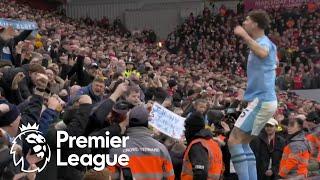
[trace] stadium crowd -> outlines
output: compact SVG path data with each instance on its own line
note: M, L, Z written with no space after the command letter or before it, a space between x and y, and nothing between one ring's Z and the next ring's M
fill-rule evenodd
M280 90L301 89L315 89L320 87L319 70L319 40L320 36L319 31L319 12L309 9L305 6L289 10L283 9L269 10L268 12L272 21L269 33L270 38L278 45L279 57L279 67L277 71L278 78L277 82ZM248 52L244 42L237 39L233 32L234 27L242 22L245 16L243 12L239 11L235 14L233 11L220 9L219 14L214 16L211 13L207 7L203 12L203 14L196 17L192 14L177 30L168 35L167 46L171 52L177 52L181 49L187 56L184 60L188 62L205 62L210 65L216 67L220 67L227 72L236 72L237 75L243 76L246 68L246 60Z
M233 32L234 27L243 21L245 13L241 11L235 12L222 7L218 14L213 14L207 7L200 16L191 15L185 22L169 35L164 48L155 42L155 33L151 30L134 33L129 33L118 19L110 24L106 17L97 23L87 18L78 20L68 18L57 12L47 12L33 9L25 5L6 0L0 2L0 18L36 21L39 27L38 34L34 35L31 30L17 31L11 27L0 27L0 47L1 51L0 69L0 179L115 179L119 170L124 179L162 179L203 179L212 178L237 179L226 143L234 123L246 105L242 100L246 85L246 60L249 52L246 46ZM253 140L251 145L256 157L258 179L305 178L319 175L320 149L320 104L313 100L303 99L290 90L295 89L313 89L320 88L320 75L319 32L320 8L311 9L304 6L290 10L269 10L272 21L269 35L278 47L279 65L277 71L277 93L279 105L274 119L270 119L260 135ZM129 148L158 148L161 153L147 152L143 157L133 153L128 153L132 161L129 165L130 169L111 167L100 172L93 171L90 167L79 166L75 167L56 167L56 134L57 130L65 130L71 136L105 135L106 130L110 132L110 136L121 136L125 134L130 137ZM23 143L15 144L12 140L19 132L19 124L38 123L39 129L45 136L52 152L52 159L45 170L37 174L20 172L20 167L15 167L10 152L12 148L21 156L25 157L30 170L35 169L43 161L34 157ZM148 115L154 101L186 119L185 124L185 141L177 141L148 126ZM117 154L117 150L104 148L84 149L63 147L62 160L66 160L70 154L83 154L89 151L93 154ZM215 150L213 155L202 146ZM213 140L205 144L197 139ZM207 165L203 166L192 166L197 163Z

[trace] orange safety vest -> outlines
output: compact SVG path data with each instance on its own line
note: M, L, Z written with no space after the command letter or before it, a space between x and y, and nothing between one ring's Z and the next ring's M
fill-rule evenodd
M131 156L127 168L129 168L131 172L134 179L141 180L160 180L164 179L169 180L174 180L174 174L173 167L171 161L162 157L150 156L145 156L147 155L143 156ZM120 167L113 166L109 166L108 169L112 175L112 179L121 179L121 173L120 175L121 169Z
M119 179L121 176L121 171L125 175L129 173L129 169L132 176L135 180L164 180L162 179L170 180L174 180L174 171L169 152L164 145L160 143L156 140L152 138L150 130L146 127L132 127L127 129L126 133L129 139L125 148L115 148L110 150L111 157L115 154L125 154L129 156L129 161L127 167L122 167L121 168L119 164L112 167L108 167L112 175L112 179Z
M208 157L209 161L208 168L208 180L218 180L220 179L222 174L223 174L224 168L221 150L219 146L215 141L211 139L206 139L200 138L192 141L189 145L185 152L183 160L183 166L181 175L181 179L186 180L192 180L193 176L192 165L189 158L189 151L193 144L198 143L200 142L202 146L206 148L208 152Z
M308 141L311 147L311 157L309 158L314 159L320 162L320 155L319 157L320 149L320 137L315 134L308 134L306 137L306 138Z
M306 136L306 139L309 143L311 151L310 152L309 169L308 176L310 177L319 176L320 174L319 168L316 169L314 165L319 164L320 160L319 161L320 143L320 138L318 132L314 132L309 134Z
M307 177L308 173L308 162L310 158L310 153L308 149L300 150L299 148L299 151L293 149L290 144L286 145L288 146L285 146L280 164L279 175L284 178L287 178L297 176L302 176ZM302 145L292 145L295 146L303 146L305 145L301 144L305 142L298 142Z

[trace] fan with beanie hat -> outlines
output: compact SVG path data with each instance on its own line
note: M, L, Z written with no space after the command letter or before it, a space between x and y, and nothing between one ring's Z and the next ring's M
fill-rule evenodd
M133 105L129 102L124 100L120 100L116 102L116 103L113 107L113 111L115 111L117 113L121 114L125 114L131 109L135 106Z
M16 120L20 114L20 112L16 105L8 103L2 103L4 104L0 104L0 106L3 105L7 105L9 107L9 111L5 112L2 112L0 107L0 127L4 127L8 126Z
M10 137L15 137L17 134L19 130L20 118L20 112L17 106L13 104L7 103L1 103L0 106L0 128L2 128L9 136L9 139L6 139L11 142L12 139Z
M130 111L129 116L129 127L148 127L149 115L149 111L142 105L140 105L135 107Z
M116 123L120 123L126 119L126 116L130 109L131 109L135 106L130 103L124 100L119 100L121 101L116 102L112 109L111 116L109 119L109 122L110 124L116 122Z
M203 129L205 129L205 122L203 116L200 112L195 112L191 114L190 115L185 121L185 136L188 144L189 144L197 133Z

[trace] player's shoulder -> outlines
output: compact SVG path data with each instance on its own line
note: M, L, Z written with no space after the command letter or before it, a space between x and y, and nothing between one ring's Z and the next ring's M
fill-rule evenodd
M259 44L268 49L268 50L271 49L276 49L276 45L272 42L268 36L264 36L262 37L257 40L258 44Z
M273 42L269 39L269 37L265 35L261 37L256 40L258 43L268 43L268 44Z

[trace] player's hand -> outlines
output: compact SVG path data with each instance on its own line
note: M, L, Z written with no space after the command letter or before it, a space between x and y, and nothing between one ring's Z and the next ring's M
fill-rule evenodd
M234 30L235 35L242 37L242 38L247 36L248 34L242 26L236 26L236 28Z

